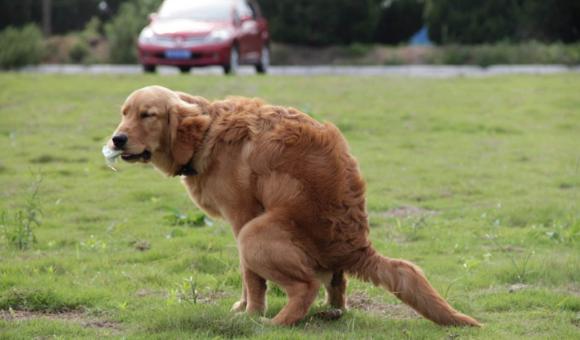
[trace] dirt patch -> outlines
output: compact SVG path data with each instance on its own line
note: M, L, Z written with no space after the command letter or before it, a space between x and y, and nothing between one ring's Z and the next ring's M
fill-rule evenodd
M363 311L373 313L385 315L389 318L394 319L416 319L420 318L416 312L409 307L403 304L387 304L378 301L361 292L356 292L348 295L348 306L349 308Z
M519 283L511 285L508 288L508 292L511 293L517 292L521 290L524 290L530 287L530 285L522 284L523 283Z
M151 247L151 245L149 241L145 240L138 240L133 243L133 246L136 250L144 252L145 251L149 250Z
M384 217L395 218L421 217L435 216L439 214L437 211L430 210L418 207L410 206L403 206L391 209L380 214Z
M139 289L135 294L136 296L141 297L157 296L161 296L165 298L169 295L168 294L166 291L160 290L154 290L143 288L141 289Z
M580 285L572 284L570 284L565 287L564 292L565 292L574 296L579 297L580 297Z
M13 310L0 310L0 319L8 321L25 321L37 319L43 319L76 323L84 327L88 327L118 331L121 329L119 323L113 321L100 319L86 314L85 312L79 310L55 312L35 311Z
M225 298L228 298L232 295L227 292L221 291L212 291L208 292L202 293L198 296L198 303L205 304L214 304L221 300Z
M85 158L70 159L52 155L44 154L32 159L30 159L30 163L36 164L55 163L87 163L89 159Z

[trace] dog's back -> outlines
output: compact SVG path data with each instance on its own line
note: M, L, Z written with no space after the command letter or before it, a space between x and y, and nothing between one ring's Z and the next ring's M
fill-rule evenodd
M427 318L443 325L480 325L477 321L453 309L431 286L419 268L409 262L380 256L372 247L368 239L368 225L364 194L365 186L356 161L350 154L346 140L335 126L329 123L320 123L296 109L268 105L258 99L232 98L208 104L206 109L212 120L204 148L205 159L216 164L212 171L202 172L198 178L187 179L185 184L194 187L208 178L213 178L213 185L206 185L208 193L221 192L220 199L213 199L218 210L234 212L228 215L235 216L240 211L250 212L242 223L235 217L230 219L237 237L245 275L243 284L248 285L248 311L264 311L264 279L275 281L287 291L290 303L273 319L276 324L292 324L304 317L318 290L319 280L327 287L330 305L340 309L345 308L346 272L386 288Z

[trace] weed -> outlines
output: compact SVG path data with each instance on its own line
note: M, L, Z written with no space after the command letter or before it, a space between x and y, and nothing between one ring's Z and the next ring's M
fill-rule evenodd
M165 218L165 219L170 225L175 226L201 227L212 224L206 216L205 214L201 213L197 213L192 215L183 213L176 209L174 209L169 211Z
M195 279L191 276L178 284L176 284L176 288L170 290L167 297L166 301L167 305L170 305L186 303L197 304L199 296L199 293L197 289L197 284Z
M15 246L20 250L25 250L31 247L31 246L38 241L34 233L34 228L41 226L41 222L40 217L42 213L39 200L39 194L40 186L43 180L43 175L38 173L31 186L31 193L27 198L23 208L14 212L13 217L4 211L0 217L0 227L9 243Z
M90 235L89 239L80 242L80 247L86 250L97 251L99 252L104 251L107 249L107 243L98 239L93 235Z
M398 218L395 219L396 227L397 230L401 230L404 233L407 240L412 242L417 241L421 239L421 232L427 225L427 217L423 216L413 218L409 218L405 220Z
M485 236L489 240L499 249L508 256L512 264L515 281L517 283L523 283L527 282L528 276L530 273L528 265L531 258L536 252L533 250L518 258L508 248L501 245L497 240L498 237L495 235L489 235L489 234Z

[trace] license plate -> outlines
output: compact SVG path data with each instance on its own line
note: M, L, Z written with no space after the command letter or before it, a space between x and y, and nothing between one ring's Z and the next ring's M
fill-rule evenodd
M191 51L185 50L169 50L165 52L165 55L167 59L190 59L191 57Z

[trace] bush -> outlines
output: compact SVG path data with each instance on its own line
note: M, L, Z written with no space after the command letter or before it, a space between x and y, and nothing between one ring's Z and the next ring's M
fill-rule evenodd
M146 26L149 14L157 9L162 0L146 0L136 1L127 2L122 4L118 13L109 24L105 25L105 32L110 44L110 61L114 63L137 63L137 54L136 47L138 36L142 28Z
M87 42L82 39L78 39L75 43L71 48L69 52L69 57L72 63L83 63L87 58L90 55L91 51L89 46Z
M20 29L9 27L0 32L0 68L5 69L11 69L33 64L38 64L42 58L43 54L43 40L41 31L34 25L28 25Z
M87 24L81 33L71 34L71 37L74 37L74 43L68 52L68 56L71 62L76 63L95 63L99 61L98 57L94 55L95 53L94 48L98 45L102 38L100 33L101 22L97 17L93 17Z

